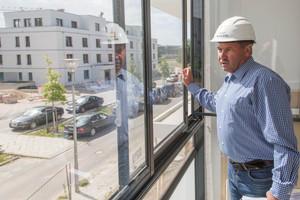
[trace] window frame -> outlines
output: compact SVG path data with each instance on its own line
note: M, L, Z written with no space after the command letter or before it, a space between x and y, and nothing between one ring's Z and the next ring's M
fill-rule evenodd
M72 43L72 37L71 36L67 36L65 37L66 43L66 47L72 47L73 46Z
M25 36L25 47L30 47L30 36Z

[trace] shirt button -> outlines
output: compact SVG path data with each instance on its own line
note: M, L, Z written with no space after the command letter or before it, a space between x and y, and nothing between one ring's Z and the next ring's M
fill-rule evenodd
M222 145L224 145L224 142L221 142Z
M220 111L223 113L224 111L225 110Z
M221 129L221 126L218 127Z

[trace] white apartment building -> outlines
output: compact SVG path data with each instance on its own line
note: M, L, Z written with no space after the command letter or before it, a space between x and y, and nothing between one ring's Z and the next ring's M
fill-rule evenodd
M104 26L110 22L100 16L82 15L78 15L67 13L62 10L34 10L30 11L4 12L5 28L0 28L0 81L34 81L36 86L41 85L46 82L46 65L44 56L48 55L52 62L51 68L62 75L60 80L61 84L65 86L71 84L71 77L62 60L66 58L76 58L81 60L75 74L75 83L77 84L103 80L112 80L114 77L114 54L113 45L107 44L107 31ZM142 32L142 27L134 26L126 26L126 31L129 42L127 45L127 58L132 55L138 70L143 69L143 53L143 42L138 37ZM153 51L153 67L155 68L158 63L158 49L154 47ZM157 46L157 40L153 39L153 47ZM130 59L126 59L128 64Z

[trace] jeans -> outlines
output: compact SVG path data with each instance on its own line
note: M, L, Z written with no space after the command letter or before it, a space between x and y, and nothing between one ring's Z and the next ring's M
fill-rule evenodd
M248 170L242 171L235 168L233 167L231 163L228 163L228 169L229 187L231 200L239 200L243 197L241 196L254 197L266 197L266 192L271 188L272 184L272 172L273 166L262 169L256 170Z

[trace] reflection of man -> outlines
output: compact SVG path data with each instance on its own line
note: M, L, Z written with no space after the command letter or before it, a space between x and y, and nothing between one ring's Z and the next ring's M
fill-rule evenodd
M126 43L128 43L128 40L123 29L117 24L111 23L106 26L112 37L111 42L114 46L115 50L115 60L116 90L117 94L116 103L116 122L118 134L118 156L119 178L119 184L121 189L129 183L129 137L128 116L130 112L132 102L131 102L129 97L133 96L137 97L142 95L142 89L140 81L133 75L124 69L126 62Z
M252 47L255 42L255 34L251 23L246 19L242 17L233 17L224 21L219 27L216 32L212 42L218 42L218 58L223 70L228 73L222 86L216 93L210 92L203 88L200 88L192 83L193 79L190 69L185 69L184 72L183 82L188 89L202 106L211 111L217 113L218 138L221 151L229 158L228 168L229 186L231 200L240 200L242 196L259 197L267 197L268 200L284 200L289 199L294 186L297 182L298 169L299 165L299 153L297 149L297 141L294 134L292 117L290 107L290 88L278 74L254 61L252 54Z

